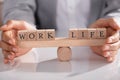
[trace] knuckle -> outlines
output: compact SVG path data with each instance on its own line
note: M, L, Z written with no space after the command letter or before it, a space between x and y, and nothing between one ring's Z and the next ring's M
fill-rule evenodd
M118 47L117 43L113 44L111 44L110 47L110 49L114 50L118 50L119 49L119 45Z
M108 45L112 48L117 46L114 44Z
M8 20L7 24L11 24L14 23L14 20Z
M10 31L6 31L2 33L2 40L6 42L7 42L11 39L12 35Z
M23 19L22 21L19 21L24 25L26 25L26 23Z
M20 24L23 26L27 26L27 22L23 20L19 22L21 23Z

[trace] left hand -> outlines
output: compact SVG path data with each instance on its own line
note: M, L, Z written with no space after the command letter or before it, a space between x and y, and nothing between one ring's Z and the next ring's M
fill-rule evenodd
M93 52L106 58L108 62L111 62L115 60L115 58L120 46L119 34L120 26L116 19L114 18L111 18L107 19L100 19L98 20L89 27L94 28L106 28L107 30L107 36L106 43L102 46L93 46L90 48L94 51Z
M1 36L2 40L0 42L0 47L2 48L2 52L4 56L4 63L13 63L15 58L25 54L33 48L20 48L17 43L17 34L19 30L37 30L33 27L34 26L30 24L25 21L13 20L9 20L6 24L1 27L0 28L1 32L2 30L2 38Z

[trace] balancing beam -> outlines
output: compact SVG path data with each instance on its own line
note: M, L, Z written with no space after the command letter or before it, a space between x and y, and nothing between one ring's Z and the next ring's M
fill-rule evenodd
M104 44L106 40L106 29L104 28L83 28L77 29L73 28L75 29L70 29L69 32L69 38L55 38L55 31L54 29L50 29L36 30L24 30L18 31L18 44L19 46L24 48L27 47L27 48L29 47L33 48L32 47L38 48L36 47L59 47L74 46L99 46Z
M88 39L90 40L86 39L76 40L71 40L66 38L62 39L64 38L57 38L59 39L56 38L55 40L47 41L19 41L18 44L21 48L28 48L32 47L30 48L44 47L58 47L62 46L60 47L73 46L99 46L104 44L106 40L104 39Z

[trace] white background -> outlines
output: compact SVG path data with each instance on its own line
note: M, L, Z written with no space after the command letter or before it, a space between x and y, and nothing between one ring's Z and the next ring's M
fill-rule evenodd
M19 58L15 60L15 64L13 65L5 65L2 61L3 59L1 55L0 58L0 80L102 80L120 80L120 59L119 55L118 55L116 60L112 63L108 63L104 58L93 53L92 52L89 48L90 47L76 47L72 48L72 60L69 62L59 62L57 59L57 52L56 54L57 48L39 48L33 49L25 55L20 57ZM38 54L40 55L35 55Z

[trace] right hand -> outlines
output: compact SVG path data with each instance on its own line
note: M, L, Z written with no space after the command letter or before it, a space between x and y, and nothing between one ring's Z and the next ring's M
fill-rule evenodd
M23 49L24 48L18 48L20 47L16 44L17 42L17 34L18 30L35 30L35 28L33 28L33 25L31 25L28 23L24 21L19 21L11 20L9 21L4 25L0 28L1 31L2 29L2 40L0 45L2 49L2 52L4 56L4 63L8 63L14 60L14 58L18 57L19 56L23 55L29 51L30 49L31 51L31 48L27 48Z

